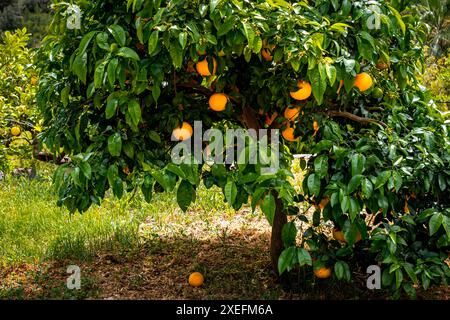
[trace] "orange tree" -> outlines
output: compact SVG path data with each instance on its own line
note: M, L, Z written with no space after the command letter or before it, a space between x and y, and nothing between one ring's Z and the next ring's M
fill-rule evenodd
M35 104L35 95L37 87L37 71L32 63L33 55L31 51L28 47L29 38L26 29L18 30L14 33L7 31L1 36L0 43L0 170L8 170L10 166L10 158L14 157L26 160L32 159L32 153L33 147L37 142L35 138L39 130L37 126L38 120Z
M176 190L179 205L185 211L194 200L201 180L208 188L215 185L222 189L227 202L235 209L250 201L253 209L259 204L272 227L271 255L274 268L281 273L297 267L314 268L317 277L326 278L334 274L338 280L351 280L350 262L363 256L368 262L383 266L383 285L398 295L402 288L413 296L415 284L429 285L446 281L450 274L444 256L449 244L448 173L449 155L448 118L427 104L428 94L422 91L414 75L422 60L421 44L425 37L425 27L407 12L409 2L363 1L215 1L108 0L104 1L75 1L82 11L80 29L66 29L66 4L55 1L55 13L50 35L44 40L39 57L41 72L38 103L45 119L42 141L55 152L65 151L73 161L60 167L54 178L60 194L59 204L73 211L85 211L93 204L99 204L109 189L119 198L127 191L141 190L146 200L150 201L154 192ZM260 175L261 164L174 164L169 156L176 143L171 138L190 139L195 120L203 121L203 128L276 128L283 132L280 169L270 175ZM312 160L301 163L306 172L302 194L297 194L289 182L292 153L313 153ZM318 231L322 220L334 222L337 241L331 241ZM311 218L299 210L299 201L317 208ZM296 236L299 228L307 227L300 242Z

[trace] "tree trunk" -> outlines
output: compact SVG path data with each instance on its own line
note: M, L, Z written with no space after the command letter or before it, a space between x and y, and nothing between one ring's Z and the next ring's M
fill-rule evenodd
M282 231L283 227L287 222L287 217L283 210L283 204L277 193L275 193L274 196L276 200L276 209L273 223L272 228L271 241L270 250L272 266L275 273L278 275L278 261L279 257L284 249L284 245L282 239Z

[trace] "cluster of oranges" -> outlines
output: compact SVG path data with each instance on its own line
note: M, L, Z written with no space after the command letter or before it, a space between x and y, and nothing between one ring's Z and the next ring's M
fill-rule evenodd
M298 141L298 137L295 137L295 127L290 125L300 115L301 109L298 105L293 107L287 107L284 112L284 117L287 121L281 134L285 140L292 142ZM217 61L213 56L209 61L206 58L196 63L195 68L198 74L203 77L207 77L215 75L217 70ZM312 87L310 83L300 79L297 83L298 90L289 93L294 100L301 101L305 101L312 95ZM221 112L225 110L229 101L228 95L224 93L213 93L209 99L209 108L216 112ZM179 141L187 140L192 136L193 132L192 126L188 122L183 122L180 126L174 129L172 134L174 138ZM364 72L356 75L354 84L362 93L372 87L373 83L372 77L368 73ZM261 52L262 58L270 63L273 59L273 52L277 46L270 45L264 40ZM269 126L273 123L279 114L275 112L270 118L267 114L265 123ZM318 132L319 128L318 121L313 122L314 135ZM345 82L341 79L338 91L339 92ZM206 52L197 51L199 56L205 56ZM218 56L224 56L223 51ZM193 69L193 65L189 68Z

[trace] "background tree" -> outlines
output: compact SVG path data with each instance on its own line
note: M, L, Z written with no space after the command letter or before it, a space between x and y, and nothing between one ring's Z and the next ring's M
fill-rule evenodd
M212 1L109 0L92 2L76 1L83 12L80 30L66 29L66 4L55 1L55 15L50 34L44 41L39 57L41 72L38 100L46 128L40 138L55 154L64 151L74 161L60 167L54 175L60 195L59 204L83 212L93 204L99 204L109 189L119 198L127 191L141 190L146 200L151 201L152 193L176 190L179 205L185 211L195 199L196 189L202 181L208 187L216 185L222 188L226 201L236 210L251 199L253 209L259 204L272 227L272 263L278 272L312 265L317 277L329 278L333 266L337 279L350 280L351 274L348 262L369 248L372 253L368 258L388 265L384 284L398 294L402 288L410 294L414 293L413 283L421 282L425 286L447 280L450 272L443 261L450 235L448 202L444 201L449 183L448 160L448 118L426 103L426 93L420 91L416 75L427 28L411 15L401 15L408 7L401 3L354 1L325 1L297 2L275 1ZM225 165L173 164L169 154L176 143L171 136L186 139L192 135L191 126L196 119L202 121L204 128L279 128L283 137L281 169L271 175L260 176L261 164ZM289 182L292 153L314 153L310 162L301 164L307 171L303 194L297 194ZM316 230L322 221L332 221L342 234L341 241L330 241ZM310 222L297 202L308 203L317 208ZM309 225L300 244L295 240L302 223ZM419 195L430 200L414 207L410 199ZM424 266L433 263L432 275ZM431 254L424 264L423 251ZM418 230L424 239L414 238ZM376 227L370 220L378 219Z

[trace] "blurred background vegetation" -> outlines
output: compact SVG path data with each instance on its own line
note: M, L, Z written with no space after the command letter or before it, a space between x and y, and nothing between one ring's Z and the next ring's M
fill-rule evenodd
M11 31L25 27L32 36L30 45L34 47L39 45L40 40L45 36L47 26L50 21L50 0L0 0L0 33L8 30Z

